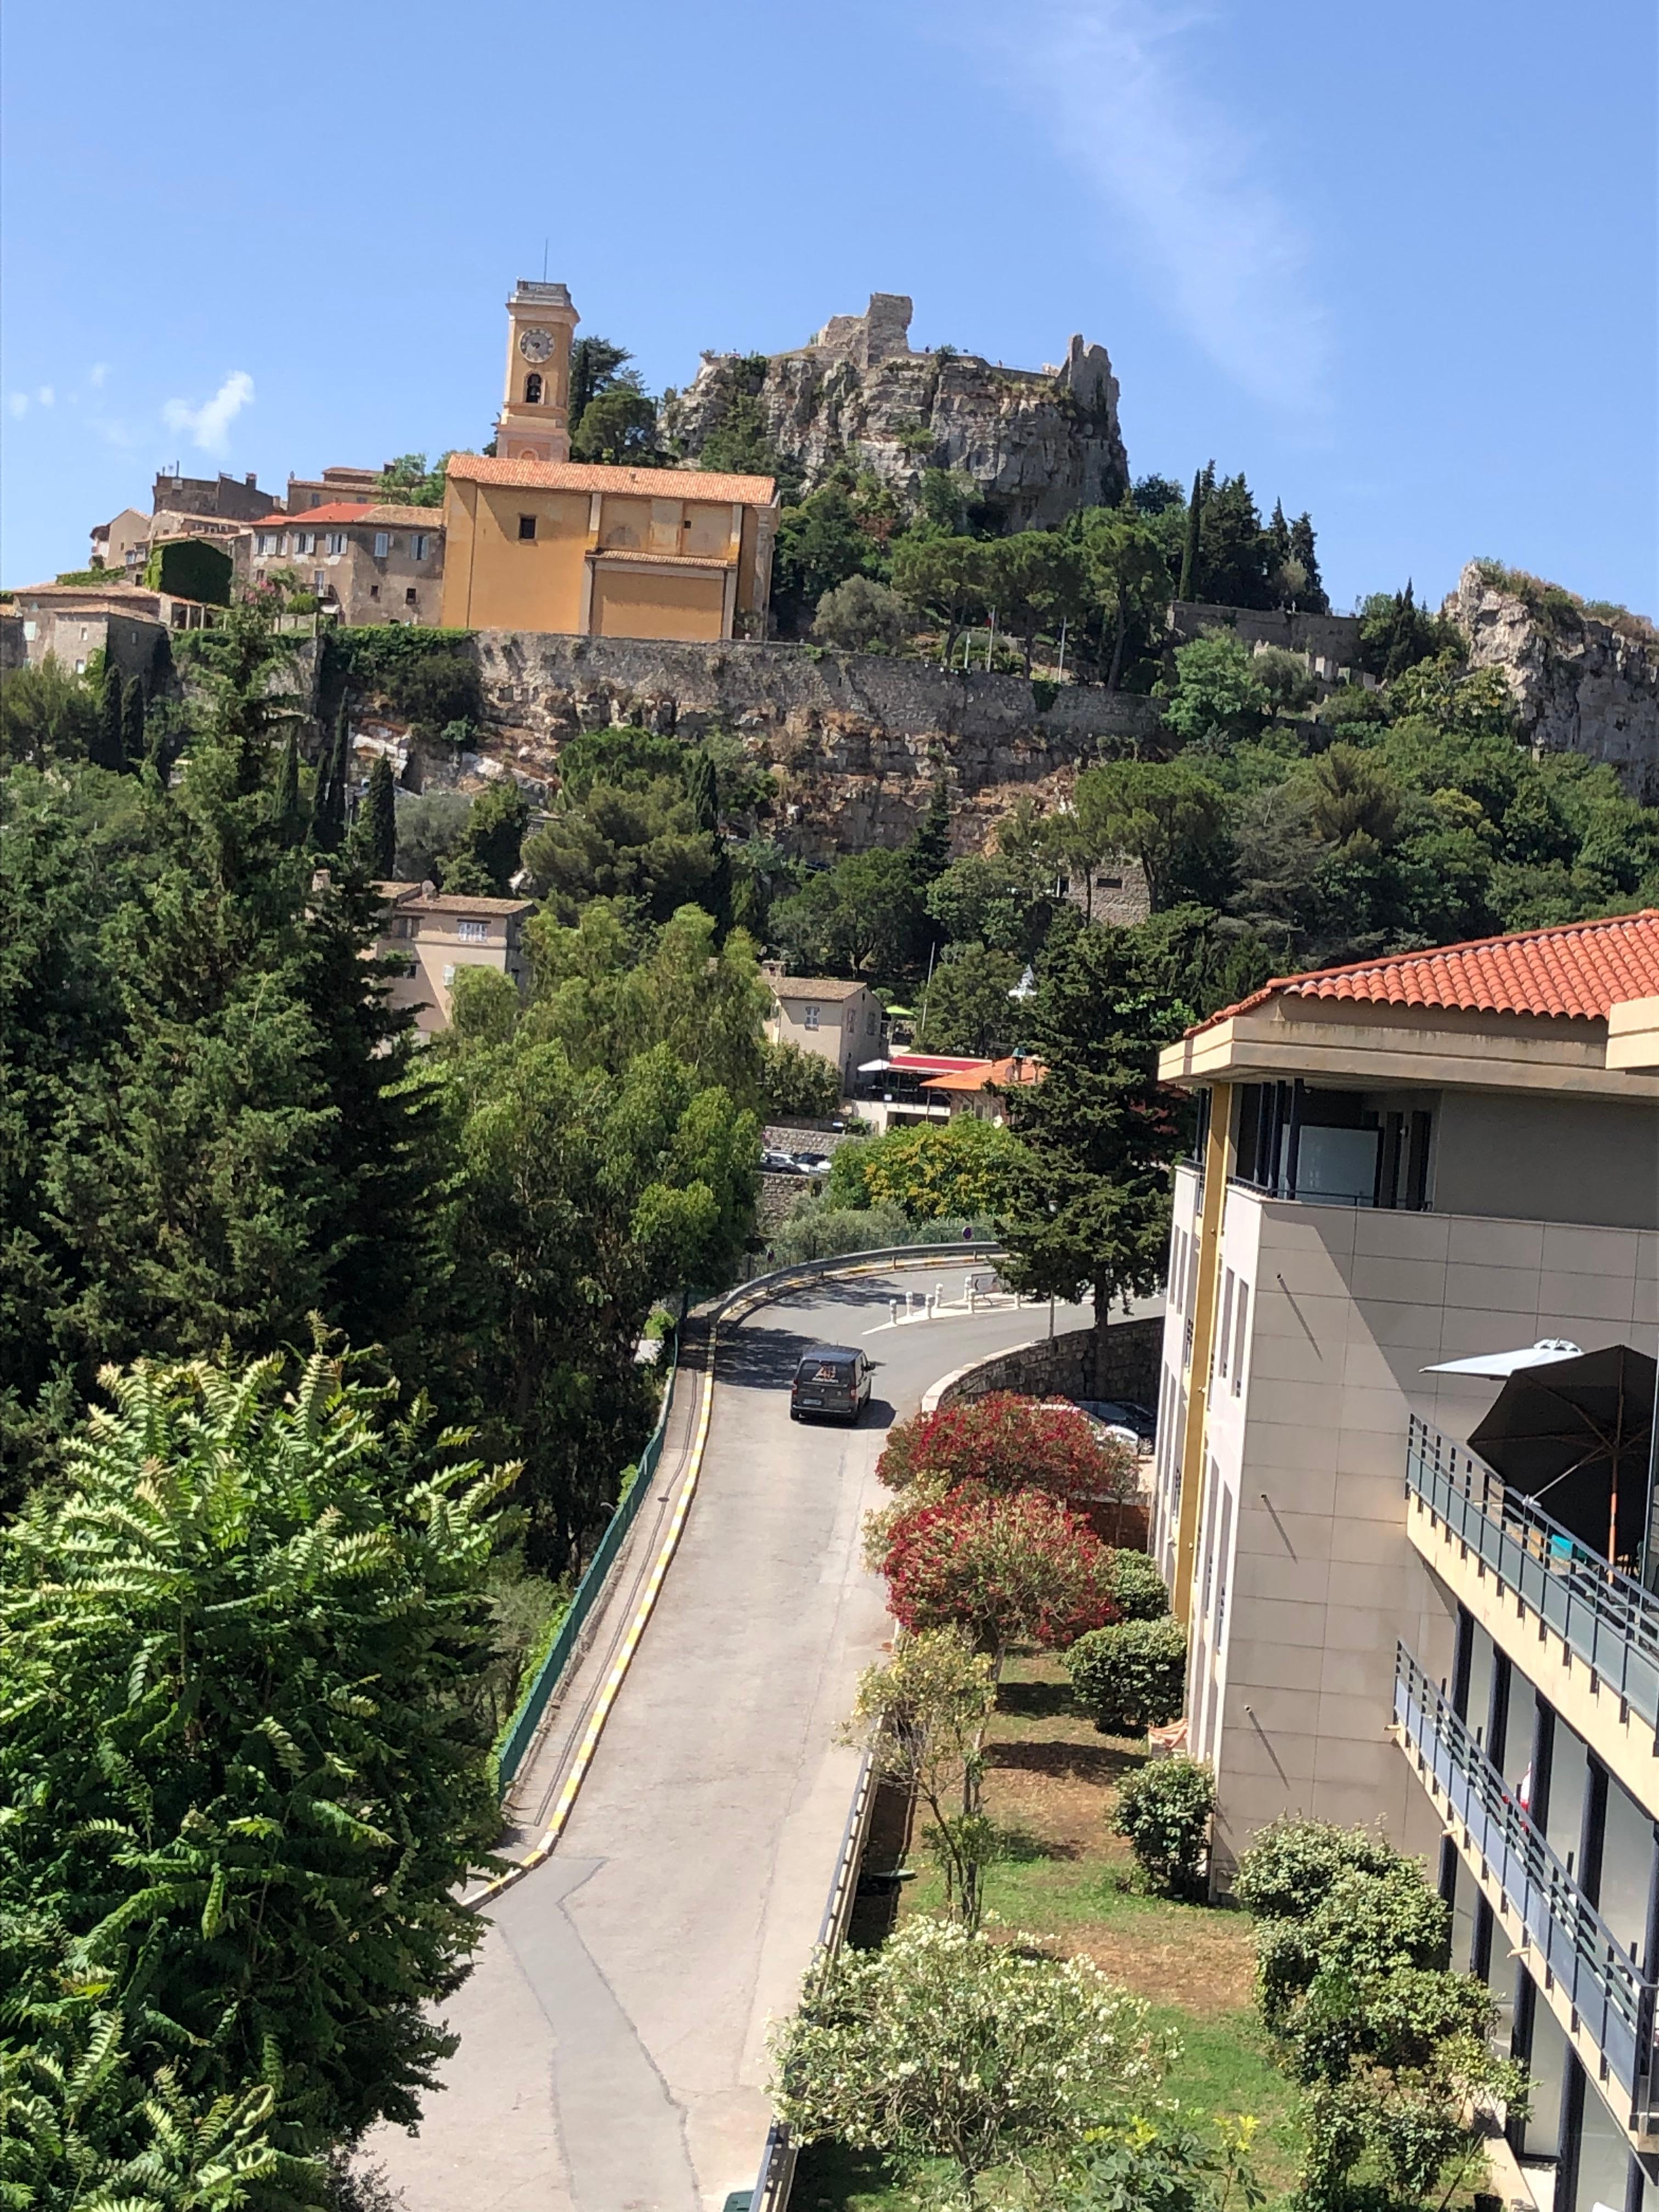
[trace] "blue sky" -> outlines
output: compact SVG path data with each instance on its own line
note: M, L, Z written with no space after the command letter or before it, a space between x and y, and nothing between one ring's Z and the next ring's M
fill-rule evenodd
M1650 0L1588 0L1568 18L1538 0L1398 0L1384 9L1297 1L848 0L816 9L741 0L582 8L345 0L329 11L95 3L90 9L12 8L3 33L3 351L0 353L0 575L14 585L83 562L90 526L148 495L158 465L258 472L261 482L486 440L500 391L503 299L518 274L563 277L590 331L629 344L653 388L689 381L702 348L781 349L880 288L915 296L912 339L1037 366L1079 328L1112 354L1132 469L1185 477L1207 458L1314 517L1334 603L1406 580L1437 600L1468 557L1490 553L1595 596L1656 611L1655 15Z

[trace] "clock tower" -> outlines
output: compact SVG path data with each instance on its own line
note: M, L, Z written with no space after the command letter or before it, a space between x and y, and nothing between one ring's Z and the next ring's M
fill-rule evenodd
M569 459L568 412L570 353L574 330L580 319L564 283L520 280L507 304L509 322L504 404L495 427L496 450L500 458L556 462Z

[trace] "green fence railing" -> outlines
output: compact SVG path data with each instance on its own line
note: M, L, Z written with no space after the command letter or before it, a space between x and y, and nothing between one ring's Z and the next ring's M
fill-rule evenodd
M600 1595L610 1570L650 1488L662 1454L678 1364L678 1334L667 1339L668 1352L659 1420L634 1469L624 1471L620 1500L581 1577L559 1632L520 1700L496 1758L498 1792L505 1796L532 1740L561 1675L576 1648L585 1623Z

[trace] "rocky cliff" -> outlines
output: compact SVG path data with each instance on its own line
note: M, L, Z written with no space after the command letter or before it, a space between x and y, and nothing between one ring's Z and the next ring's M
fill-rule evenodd
M1630 794L1646 804L1659 805L1659 641L1650 626L1630 616L1595 614L1559 588L1478 562L1468 564L1444 607L1468 637L1474 665L1501 671L1515 697L1523 734L1536 753L1569 750L1615 767Z
M712 726L732 731L771 772L777 795L763 829L788 849L813 860L901 842L912 831L941 768L951 780L955 848L979 849L994 823L1024 793L1048 806L1068 793L1079 767L1147 735L1156 720L1152 702L1088 686L1062 686L1055 694L1012 676L952 673L921 663L763 644L699 645L483 631L469 641L479 665L486 718L476 764L485 775L507 769L535 794L550 787L562 743L577 731L628 722L694 738Z
M1038 371L1012 369L946 349L916 354L908 344L912 302L906 296L876 294L864 315L835 317L804 347L769 357L706 355L690 387L669 399L664 414L664 431L694 459L744 394L757 401L766 435L775 451L800 467L809 489L843 459L912 498L927 469L957 471L970 477L1010 529L1053 526L1080 506L1116 502L1127 485L1127 461L1118 422L1118 386L1105 349L1073 336L1064 362Z

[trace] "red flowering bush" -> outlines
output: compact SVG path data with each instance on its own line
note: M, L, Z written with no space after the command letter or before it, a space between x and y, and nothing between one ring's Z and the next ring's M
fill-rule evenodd
M1062 1498L1108 1499L1134 1496L1137 1480L1135 1452L1120 1440L1105 1437L1075 1408L1005 1392L922 1414L893 1427L878 1465L878 1477L888 1487L939 1497L966 1483L1003 1496L1032 1486Z
M970 1488L900 1514L887 1530L882 1569L888 1581L890 1609L905 1630L919 1631L958 1625L999 1661L1015 1643L1062 1649L1088 1630L1107 1625L1119 1616L1110 1594L1113 1555L1082 1519L1042 1490L1029 1489L1001 1497Z

